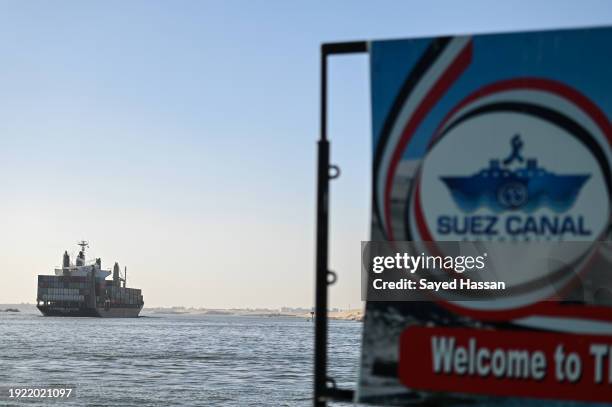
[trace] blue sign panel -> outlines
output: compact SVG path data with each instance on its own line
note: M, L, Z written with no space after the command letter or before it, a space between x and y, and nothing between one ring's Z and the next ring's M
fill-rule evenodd
M481 242L592 242L612 240L611 216L612 166L612 28L587 29L381 41L370 43L373 142L372 241ZM583 285L584 301L550 303L537 285L528 287L520 302L510 296L490 303L400 302L371 302L366 305L363 353L358 400L394 405L422 400L459 400L508 396L589 401L612 401L612 385L597 387L585 372L582 382L515 381L511 378L473 377L466 385L451 374L434 373L436 349L422 349L420 356L409 350L413 343L426 348L445 335L454 343L481 339L495 349L497 332L499 347L513 347L513 334L519 342L532 335L532 346L557 350L548 334L554 332L571 343L577 333L612 346L612 293L612 287ZM584 367L597 369L593 347L577 343ZM595 253L592 258L612 261L612 253ZM610 245L598 246L600 252ZM429 380L417 380L415 374Z

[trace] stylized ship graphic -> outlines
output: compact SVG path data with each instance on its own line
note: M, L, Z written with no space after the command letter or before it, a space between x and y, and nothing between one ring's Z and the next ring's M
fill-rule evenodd
M528 159L524 167L513 170L506 168L514 161L524 162L520 152L523 145L519 135L515 135L512 140L512 152L508 158L503 161L503 167L498 159L491 159L488 168L484 168L470 176L448 176L440 178L449 189L456 204L465 212L471 212L480 207L487 207L496 212L521 209L526 212L532 212L541 207L546 206L556 212L563 212L569 209L576 200L581 188L589 178L589 174L563 175L558 175L538 166L537 160L532 158Z

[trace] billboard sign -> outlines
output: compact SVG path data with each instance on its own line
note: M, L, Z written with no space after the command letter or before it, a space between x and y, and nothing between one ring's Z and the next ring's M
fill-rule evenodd
M413 248L420 242L484 242L497 248L521 245L538 251L537 245L578 241L583 248L570 262L577 276L585 265L598 264L598 279L579 280L579 298L558 296L551 302L550 291L533 283L518 296L505 294L483 301L367 301L358 400L393 405L423 400L472 401L511 396L551 400L612 401L612 275L605 277L612 260L611 245L598 243L611 241L612 143L612 77L612 28L587 29L381 41L370 42L373 142L372 241L411 242ZM530 283L529 274L553 279L529 261L529 254L524 254L521 283Z

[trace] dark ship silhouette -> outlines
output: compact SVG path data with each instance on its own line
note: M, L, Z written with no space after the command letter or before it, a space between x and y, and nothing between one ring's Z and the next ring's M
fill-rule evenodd
M66 251L63 256L61 269L56 267L54 275L38 275L37 307L44 316L103 317L137 317L142 309L144 304L142 293L140 289L127 288L127 268L121 278L119 264L115 263L112 270L103 270L100 257L88 263L85 258L85 249L90 246L85 240L78 243L81 247L75 263L71 263L70 257ZM105 279L112 274L112 280Z
M504 161L502 166L499 159L490 159L489 168L484 168L470 176L451 176L439 177L448 188L456 204L465 212L471 212L482 206L487 207L495 212L500 212L506 210L522 210L529 213L541 207L545 206L558 213L568 210L574 203L582 187L589 178L589 174L558 175L539 166L535 158L527 159L524 167L513 170L506 168L514 161L525 162L520 153L523 146L520 135L515 135L511 140L512 152Z

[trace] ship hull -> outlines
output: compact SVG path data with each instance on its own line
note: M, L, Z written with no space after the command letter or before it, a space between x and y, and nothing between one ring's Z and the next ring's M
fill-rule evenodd
M134 318L138 317L142 307L136 307L138 308L130 307L123 308L119 307L114 307L116 308L111 308L107 309L103 308L97 308L96 310L98 317L107 318Z
M44 316L61 317L87 317L110 318L134 318L138 317L142 307L117 307L108 309L102 308L70 308L56 307L41 305L36 306Z

